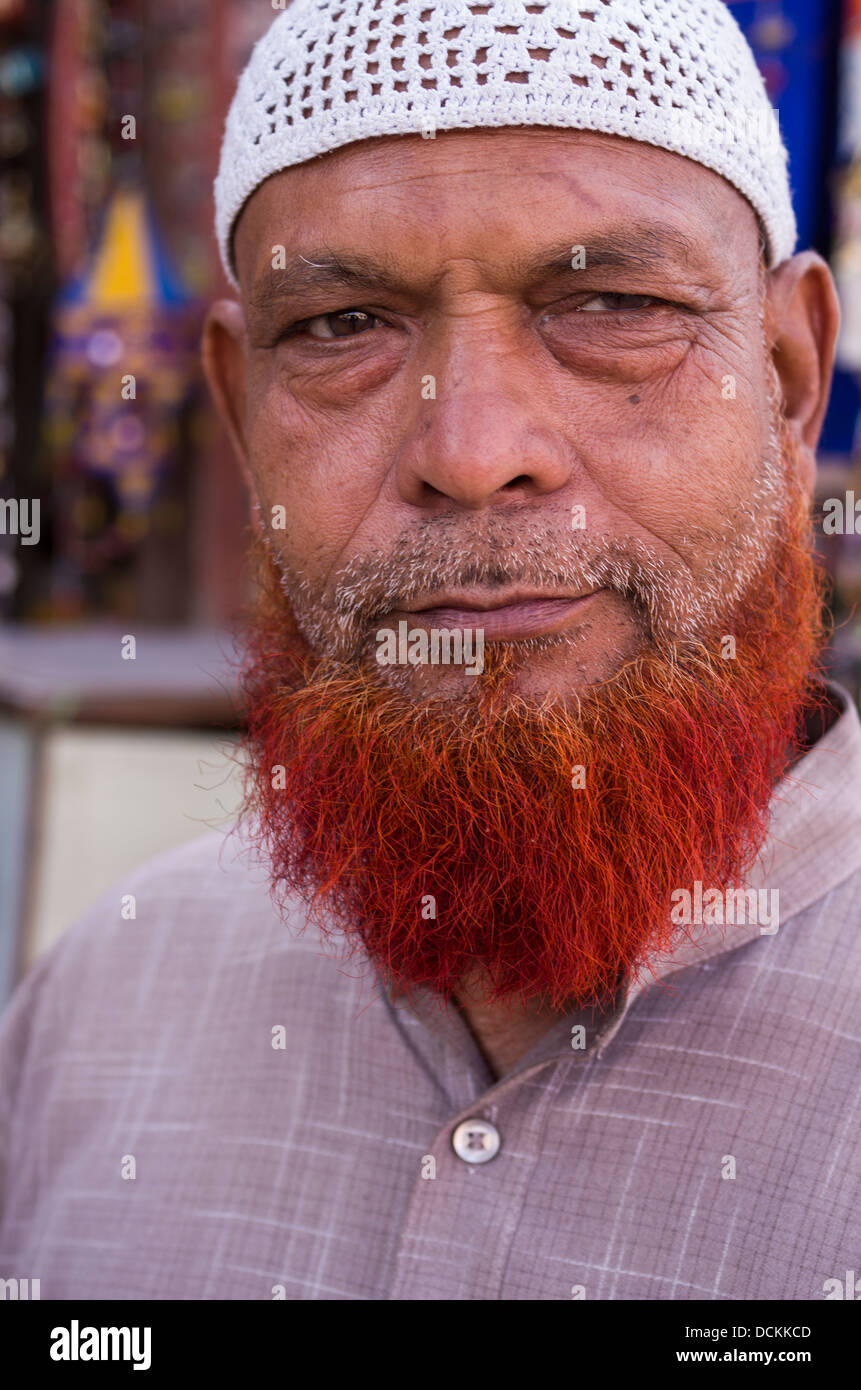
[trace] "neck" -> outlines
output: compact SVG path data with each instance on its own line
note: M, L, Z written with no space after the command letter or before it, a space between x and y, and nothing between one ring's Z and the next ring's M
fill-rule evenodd
M572 999L562 1008L554 1010L542 999L537 998L523 1002L506 1001L493 1002L489 999L490 989L485 970L477 968L458 985L456 1001L483 1057L496 1081L509 1072L532 1047L561 1020L584 1008ZM596 1001L595 1008L605 1005L610 1001Z

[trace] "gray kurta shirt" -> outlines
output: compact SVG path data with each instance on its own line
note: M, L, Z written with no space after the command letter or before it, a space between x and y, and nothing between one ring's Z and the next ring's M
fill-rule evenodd
M34 967L19 988L0 1029L2 1207L0 1278L40 1279L42 1298L241 1299L823 1299L827 1282L861 1269L861 722L846 693L833 685L843 713L775 794L770 839L749 882L779 891L780 929L763 933L757 924L697 928L698 942L657 965L658 983L631 987L608 1016L562 1019L510 1072L495 1082L461 1018L435 1010L430 997L394 1004L364 960L339 958L306 931L298 904L285 927L270 904L266 871L235 838L212 834L144 867L108 894ZM481 1165L457 1156L451 1136L463 1120L484 1121L499 1150ZM135 894L136 919L121 918L121 896ZM585 1048L571 1048L577 1021L587 1023ZM483 1141L467 1134L461 1152Z

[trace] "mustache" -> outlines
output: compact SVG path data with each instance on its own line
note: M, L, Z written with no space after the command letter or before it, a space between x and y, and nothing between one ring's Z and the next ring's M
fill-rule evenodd
M662 560L640 541L599 536L566 544L557 533L543 532L538 538L511 537L503 544L423 533L402 536L387 555L356 557L337 573L329 608L343 630L365 628L422 597L431 605L435 594L479 586L490 593L525 585L551 593L610 588L635 604L647 619L655 618L658 599L673 585L674 577Z
M748 593L756 600L756 590L775 553L783 523L795 513L798 490L780 457L764 460L764 472L751 498L740 503L731 518L717 528L694 524L686 531L684 547L623 532L575 527L572 514L554 506L553 511L469 517L461 513L422 517L402 530L383 550L355 555L331 574L324 588L290 565L266 534L261 537L274 576L308 642L316 649L333 648L343 657L361 654L371 630L389 615L422 599L422 606L433 606L434 596L479 586L490 595L496 589L523 587L562 595L606 588L628 603L645 642L664 649L680 641L701 642L719 619L735 614ZM707 557L696 568L685 555Z

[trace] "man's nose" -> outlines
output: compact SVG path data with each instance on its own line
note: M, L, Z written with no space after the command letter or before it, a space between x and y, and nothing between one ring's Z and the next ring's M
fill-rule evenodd
M541 391L536 366L527 349L488 350L486 344L475 338L469 346L461 345L449 354L438 350L417 385L416 402L409 414L398 457L397 482L401 497L412 505L432 509L446 502L471 510L531 500L562 488L569 480L572 464L570 446L556 426L556 413Z

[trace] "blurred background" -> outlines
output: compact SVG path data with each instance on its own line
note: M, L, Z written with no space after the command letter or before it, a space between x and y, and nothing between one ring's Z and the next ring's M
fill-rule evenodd
M248 517L244 490L202 384L197 345L207 302L226 290L212 233L212 187L227 106L252 45L283 6L254 0L0 0L0 1005L24 970L103 889L150 855L230 821L238 799L232 633L248 591L243 562ZM834 583L836 634L829 657L832 674L860 698L861 679L861 0L742 0L729 6L752 44L789 148L800 246L815 246L833 265L843 308L839 366L821 447L819 501L850 496L843 533L818 535Z

